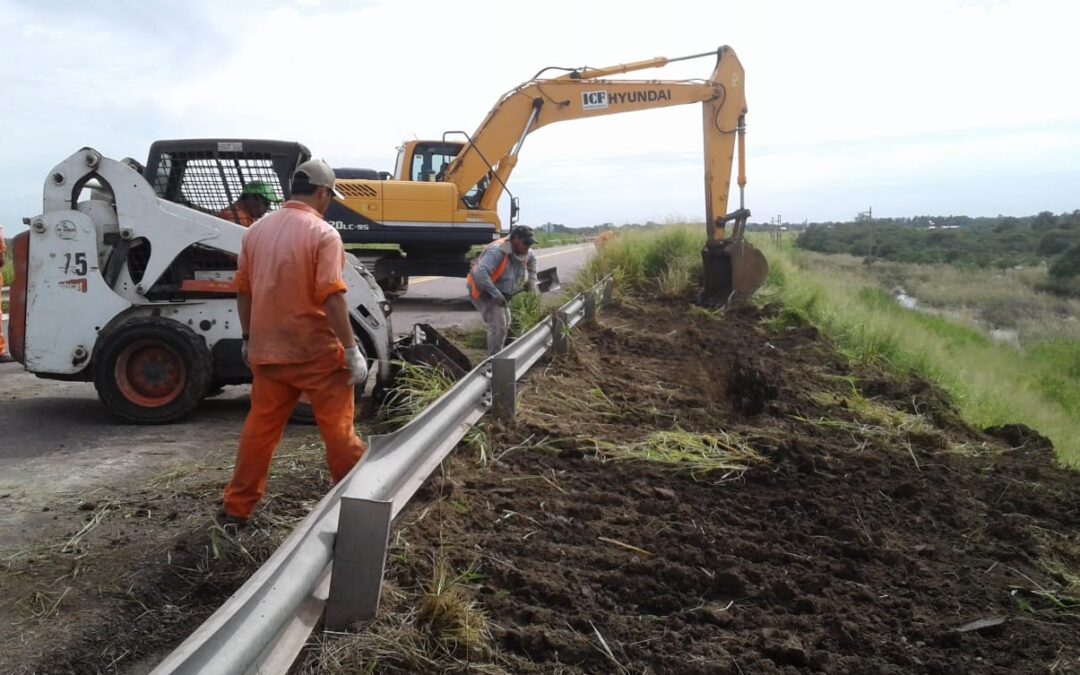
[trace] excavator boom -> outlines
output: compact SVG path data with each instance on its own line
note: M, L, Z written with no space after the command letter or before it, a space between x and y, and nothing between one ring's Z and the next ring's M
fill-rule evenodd
M379 243L378 236L392 235L405 253L403 260L387 260L384 253L372 263L380 282L391 276L407 279L407 274L463 274L462 254L481 238L490 239L500 228L497 208L527 137L539 128L558 122L697 103L701 103L707 226L705 302L723 305L735 294L748 295L763 283L768 268L762 255L742 239L748 213L741 197L745 182L744 139L746 107L744 70L734 51L725 45L716 51L670 59L663 57L599 68L547 68L501 97L474 133L447 132L440 141L407 141L401 148L393 180L340 180L338 188L346 198L327 213L327 219L342 231L347 242ZM711 75L703 80L608 79L613 76L662 67L672 62L712 56L716 61ZM739 150L740 208L730 209L728 199L737 146ZM511 225L516 220L517 200L511 199ZM446 138L459 133L465 141Z
M444 180L456 184L460 195L484 184L478 206L484 210L495 210L527 136L540 127L557 122L694 103L702 103L707 236L703 301L709 304L726 304L734 295L747 296L764 283L768 267L762 254L744 241L743 232L749 213L742 198L745 181L745 81L743 68L732 48L724 46L715 52L716 64L708 80L607 80L608 76L661 67L675 61L715 54L711 52L673 59L661 57L609 67L575 69L554 78L540 78L547 69L502 97L450 165ZM740 202L738 210L729 210L728 197L737 146L738 154Z

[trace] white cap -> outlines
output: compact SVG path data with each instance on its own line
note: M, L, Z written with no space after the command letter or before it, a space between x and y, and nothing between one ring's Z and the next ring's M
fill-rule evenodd
M336 178L333 170L324 160L318 159L311 159L299 165L296 170L293 176L294 182L301 173L307 182L313 185L326 187L336 194L335 187Z

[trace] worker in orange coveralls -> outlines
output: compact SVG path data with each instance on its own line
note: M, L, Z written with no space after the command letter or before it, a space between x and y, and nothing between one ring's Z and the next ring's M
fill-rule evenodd
M5 341L4 338L2 306L0 306L0 363L11 360L7 354ZM6 245L3 233L2 225L0 225L0 269L6 264ZM0 292L3 288L3 277L0 273Z
M253 373L251 408L242 431L234 473L224 492L224 507L217 520L222 527L235 531L245 526L264 491L272 456L294 407L303 392L310 398L316 421L325 444L329 469L334 483L344 478L366 449L354 430L354 386L367 380L368 366L353 333L344 294L347 288L342 278L346 254L339 234L321 217L331 202L335 180L333 170L321 160L309 160L298 167L291 182L292 198L280 209L257 221L244 235L236 276L239 317L243 333L243 354Z
M252 181L245 185L239 199L216 214L220 218L234 222L245 227L249 227L267 213L272 203L278 203L282 201L267 184L261 181Z

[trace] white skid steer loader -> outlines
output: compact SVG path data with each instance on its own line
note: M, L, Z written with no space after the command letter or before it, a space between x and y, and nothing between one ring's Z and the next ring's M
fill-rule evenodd
M259 180L281 197L289 197L289 179L296 166L311 156L300 143L250 140L189 140L155 142L145 169L132 160L116 161L84 147L54 168L45 179L42 214L26 220L30 230L14 238L16 274L11 293L10 330L12 355L30 372L44 378L93 382L101 400L119 417L132 423L155 424L174 422L190 414L207 394L224 385L250 382L252 376L242 357L233 278L245 228L215 215L232 206L248 183ZM364 392L376 394L391 383L396 348L421 347L407 343L394 346L389 304L371 274L353 258L345 268L346 298L357 339L373 368ZM470 365L456 353L457 371ZM420 348L430 359L432 346ZM444 350L457 352L442 340ZM429 333L414 331L419 340Z

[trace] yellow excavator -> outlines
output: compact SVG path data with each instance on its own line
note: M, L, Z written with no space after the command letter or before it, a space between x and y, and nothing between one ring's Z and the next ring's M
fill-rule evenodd
M511 195L511 225L518 220L519 203L506 186L528 134L555 122L702 102L707 226L702 301L707 304L725 304L733 297L747 297L764 283L768 269L764 256L743 239L749 211L744 205L745 167L745 84L743 68L732 48L725 46L713 51L672 59L662 57L604 68L544 68L534 77L502 96L473 135L462 131L446 132L440 141L416 140L402 144L393 174L365 169L337 169L341 196L325 214L347 244L398 244L400 251L384 247L357 252L389 294L404 293L409 275L465 276L468 271L467 253L473 245L488 243L502 231L496 207L504 191ZM708 80L627 80L608 77L702 57L716 57L716 65ZM738 155L739 206L729 212L728 196L736 151Z

